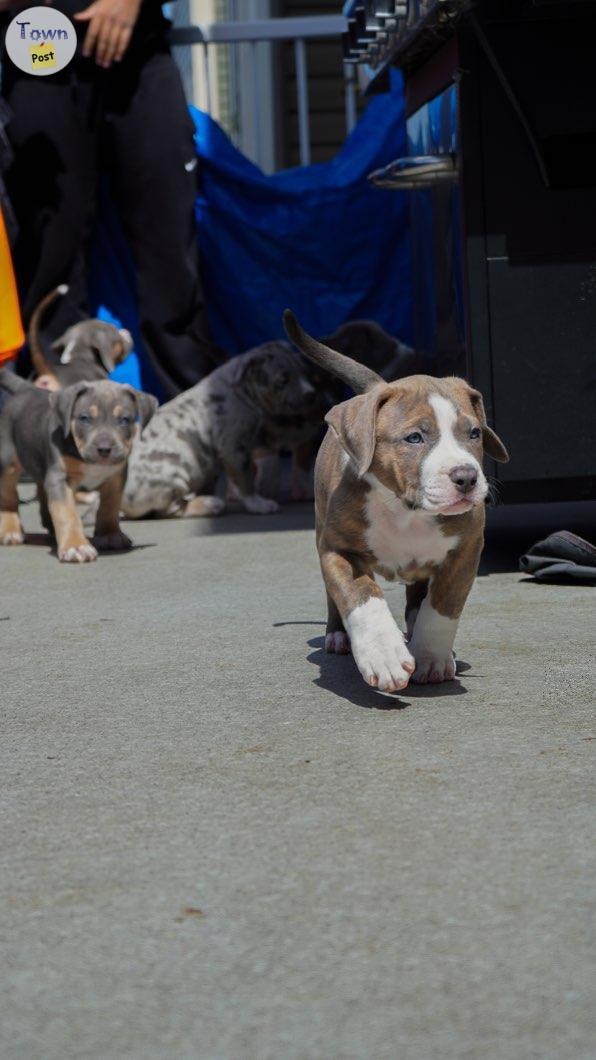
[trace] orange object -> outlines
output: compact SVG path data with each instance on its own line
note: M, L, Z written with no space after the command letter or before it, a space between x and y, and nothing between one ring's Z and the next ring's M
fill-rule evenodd
M17 290L10 247L2 213L0 208L0 364L13 358L25 340L19 305Z

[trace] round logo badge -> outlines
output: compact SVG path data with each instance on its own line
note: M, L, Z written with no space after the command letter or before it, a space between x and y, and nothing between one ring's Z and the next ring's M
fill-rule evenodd
M33 75L51 75L65 68L72 59L75 52L77 40L75 27L66 15L50 7L38 6L22 11L14 17L7 28L5 41L7 54L11 60L20 70Z

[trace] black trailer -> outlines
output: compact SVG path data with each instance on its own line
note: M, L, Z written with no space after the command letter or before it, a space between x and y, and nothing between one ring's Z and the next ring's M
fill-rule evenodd
M484 393L493 424L512 450L511 464L494 468L505 501L596 498L596 3L571 0L425 0L405 2L371 0L346 6L352 28L346 39L346 59L367 68L373 86L381 86L391 65L403 70L406 89L409 154L372 178L379 186L420 189L411 195L414 278L414 318L417 343L435 357L438 374L460 370Z

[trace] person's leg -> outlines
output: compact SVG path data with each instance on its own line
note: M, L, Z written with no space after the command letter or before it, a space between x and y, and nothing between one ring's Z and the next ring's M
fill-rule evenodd
M141 332L155 370L168 398L198 382L214 367L199 269L199 256L194 208L197 191L197 162L192 127L178 71L169 53L158 53L133 68L125 66L113 72L105 148L106 161L112 170L114 193L136 263Z
M42 324L40 334L45 346L69 326L87 315L85 253L93 212L96 187L98 116L96 112L94 88L91 81L81 82L75 71L56 78L7 77L3 88L13 115L7 130L16 156L5 181L20 226L14 251L15 266L25 328L35 307L42 297L59 284L69 284L69 292L55 302Z

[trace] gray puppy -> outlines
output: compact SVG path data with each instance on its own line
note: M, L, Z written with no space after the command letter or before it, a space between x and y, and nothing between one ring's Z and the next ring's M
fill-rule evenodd
M50 364L39 341L39 324L46 309L59 297L67 293L68 285L60 285L43 298L33 312L28 331L28 339L31 356L36 375L35 385L46 390L56 390L80 381L104 380L118 363L124 360L132 349L133 343L130 332L94 318L74 324L52 343L51 348L57 359Z
M149 514L194 516L219 514L225 508L225 500L213 494L215 482L221 471L226 473L230 487L248 512L262 514L276 512L279 505L273 500L264 498L255 491L255 475L252 454L264 425L272 418L310 409L321 419L324 406L306 375L300 357L288 346L280 351L278 343L269 343L248 351L221 366L197 385L161 407L131 456L121 509L129 518L140 518Z
M346 386L323 369L304 358L304 366L307 376L320 398L318 406L304 411L294 410L292 415L274 417L263 426L255 456L257 464L257 490L265 497L278 497L280 490L280 450L291 451L292 457L290 484L290 497L294 500L310 499L313 495L312 470L319 441L323 418L327 411L346 397ZM343 324L333 333L320 341L372 369L388 381L420 370L421 359L413 349L391 335L375 322L367 320L355 320ZM281 340L275 344L280 354L291 346Z
M63 562L81 563L95 560L98 549L119 549L132 547L130 540L119 528L119 515L126 462L137 432L135 421L139 418L143 427L148 422L157 406L156 399L127 386L107 381L75 384L52 394L36 387L5 371L0 371L0 386L12 393L0 416L0 545L23 544L24 536L19 517L17 485L21 471L25 470L37 485L43 525L56 538L58 558ZM93 544L87 540L75 503L75 491L80 487L99 490L99 503Z

